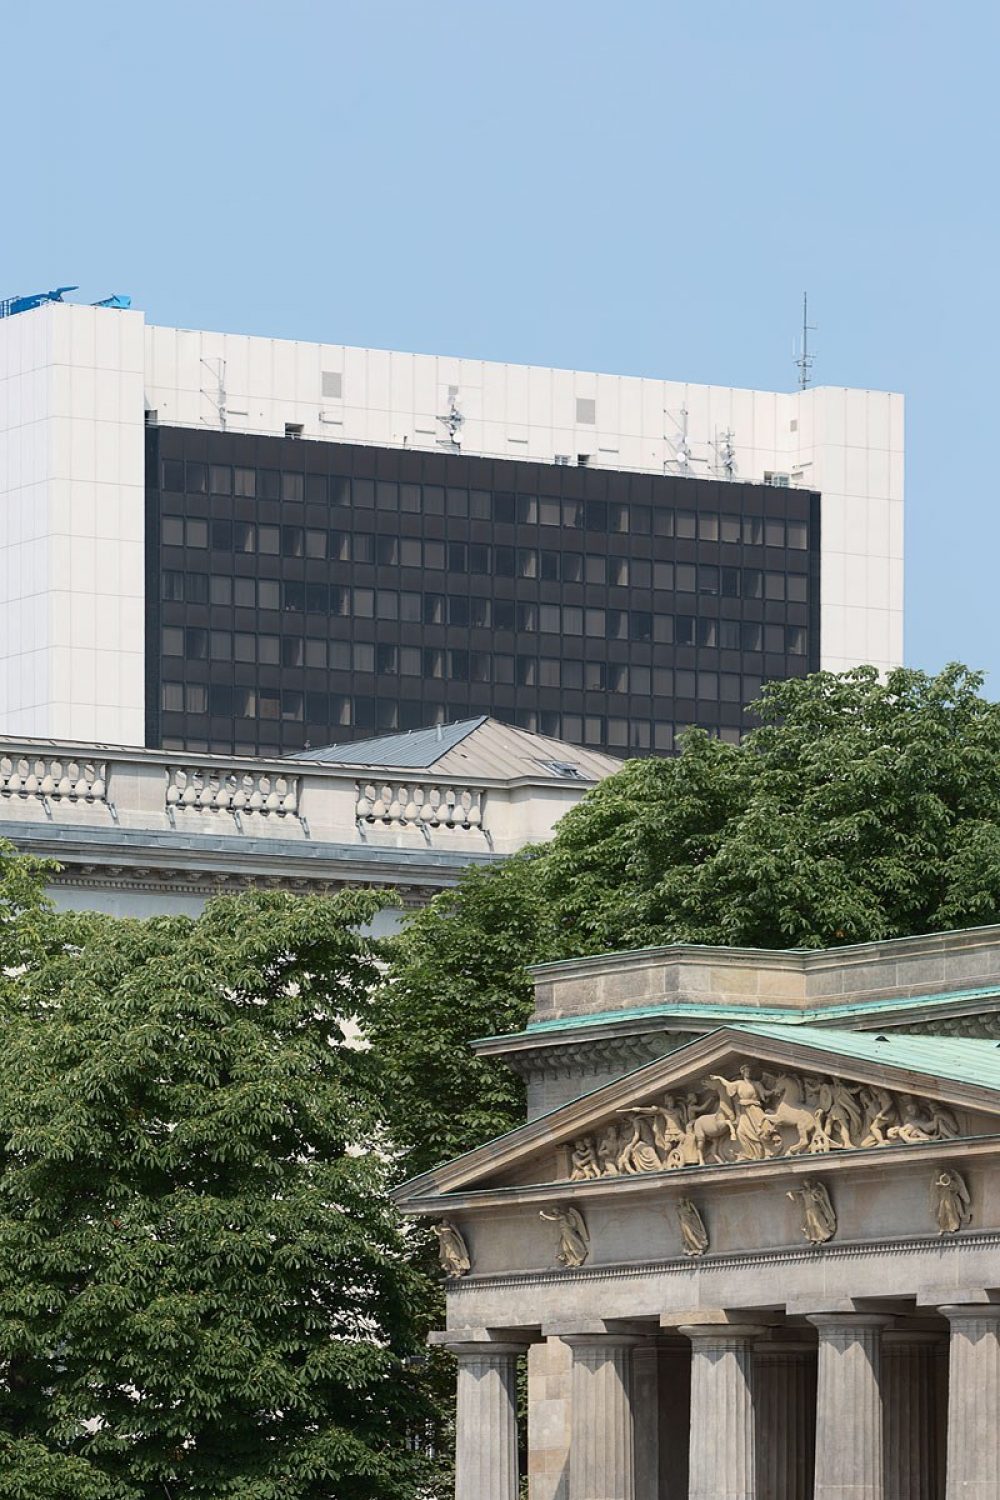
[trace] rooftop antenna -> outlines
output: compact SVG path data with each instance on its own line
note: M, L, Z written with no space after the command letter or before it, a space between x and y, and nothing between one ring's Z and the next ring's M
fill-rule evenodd
M202 387L201 392L215 409L220 428L226 431L227 419L226 360L222 358L208 358L202 357L200 363L215 377L216 386L215 391Z
M729 428L716 435L715 445L717 470L727 481L735 478L737 469L735 439L735 432Z
M799 372L798 379L799 390L804 390L811 384L811 374L815 356L810 352L808 342L808 333L816 330L816 326L808 324L808 302L807 293L803 292L803 299L802 330L800 352L795 362Z

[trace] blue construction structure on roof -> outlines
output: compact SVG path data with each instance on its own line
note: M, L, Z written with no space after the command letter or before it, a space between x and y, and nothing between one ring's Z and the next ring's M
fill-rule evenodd
M65 286L55 288L49 291L0 299L0 319L34 309L47 303L64 301L65 294L80 289L76 286ZM131 308L131 297L123 294L111 294L108 298L89 304L90 306L123 309Z

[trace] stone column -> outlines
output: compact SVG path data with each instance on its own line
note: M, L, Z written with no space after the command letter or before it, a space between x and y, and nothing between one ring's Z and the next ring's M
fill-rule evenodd
M882 1334L882 1382L884 1401L885 1500L939 1500L939 1462L938 1369L942 1339L932 1333L894 1330Z
M755 1350L757 1480L757 1500L807 1500L812 1493L815 1447L816 1352L810 1345L763 1345Z
M633 1394L633 1348L641 1341L624 1335L594 1334L563 1336L573 1350L569 1500L635 1500L635 1476Z
M884 1500L883 1453L883 1400L881 1387L880 1350L882 1329L889 1319L855 1313L825 1314L809 1315L819 1334L814 1500Z
M689 1500L756 1500L754 1408L754 1366L753 1343L765 1331L757 1326L716 1324L712 1325L686 1325L679 1330L692 1341L689 1471Z
M660 1439L659 1422L659 1366L660 1350L653 1339L636 1345L633 1351L633 1404L635 1500L659 1500Z
M996 1500L1000 1492L1000 1318L1000 1304L967 1304L940 1308L950 1324L946 1500Z
M458 1361L456 1428L456 1500L518 1500L517 1409L517 1359L526 1346L485 1342L447 1345Z

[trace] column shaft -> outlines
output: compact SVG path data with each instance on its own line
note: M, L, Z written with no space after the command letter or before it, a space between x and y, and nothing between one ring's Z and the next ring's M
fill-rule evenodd
M517 1409L517 1356L523 1351L518 1347L483 1344L462 1346L454 1350L458 1363L456 1426L456 1500L518 1500Z
M814 1500L884 1500L883 1451L883 1405L880 1362L881 1329L886 1319L855 1314L823 1315L810 1316L819 1333Z
M1000 1491L1000 1353L1000 1305L949 1306L941 1309L950 1322L946 1500L997 1500Z
M940 1500L939 1469L938 1367L941 1339L929 1334L903 1332L884 1333L881 1352L885 1419L885 1500Z
M689 1500L756 1500L754 1411L754 1365L753 1342L764 1330L726 1325L686 1326L680 1330L692 1340L689 1470Z
M764 1345L755 1351L757 1478L757 1500L810 1500L812 1493L815 1447L815 1413L816 1357L812 1349L788 1349Z
M633 1347L637 1340L610 1335L568 1337L573 1353L569 1500L635 1500L634 1426L633 1409Z

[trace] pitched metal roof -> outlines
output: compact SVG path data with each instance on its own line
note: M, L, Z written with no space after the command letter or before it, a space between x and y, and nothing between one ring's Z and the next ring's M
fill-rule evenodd
M621 768L622 762L607 754L514 727L485 715L473 719L302 752L289 759L373 770L435 770L439 775L474 778L597 782Z
M871 1062L898 1067L940 1078L1000 1090L1000 1043L991 1040L958 1038L948 1036L916 1035L894 1032L884 1034L808 1026L766 1025L740 1022L736 1030L827 1052L832 1051Z
M297 753L294 758L318 763L381 767L386 766L413 769L424 769L435 765L448 750L452 749L487 720L484 715L476 718L402 733L392 734Z

